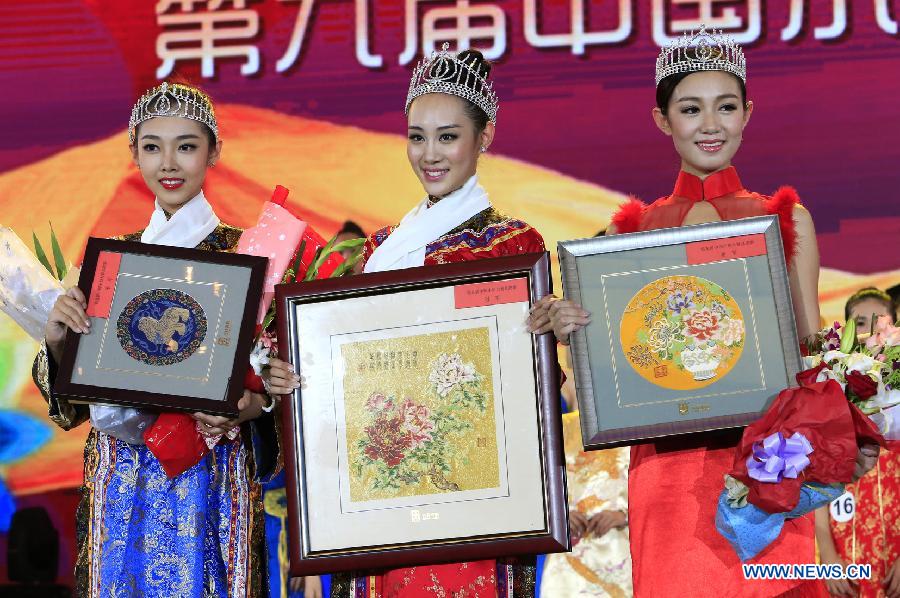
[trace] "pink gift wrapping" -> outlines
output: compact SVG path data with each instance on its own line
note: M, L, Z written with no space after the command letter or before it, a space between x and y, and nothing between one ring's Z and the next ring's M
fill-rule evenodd
M261 301L258 309L257 324L262 322L274 297L274 287L281 282L284 275L307 227L307 223L297 218L279 204L283 202L287 195L287 190L279 186L273 195L272 201L267 202L256 225L245 230L240 238L236 249L237 253L259 256L268 258L268 262Z

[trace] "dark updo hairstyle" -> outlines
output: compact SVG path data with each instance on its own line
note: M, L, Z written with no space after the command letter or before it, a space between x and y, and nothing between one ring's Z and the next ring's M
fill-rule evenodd
M657 86L656 91L656 103L663 115L667 115L668 106L675 89L680 82L690 75L699 72L709 72L707 71L692 71L672 74L662 79ZM727 71L720 71L728 74L735 78L738 83L741 94L742 105L746 108L747 100L747 92L745 82L739 77Z
M470 65L486 82L493 66L478 49L468 49L461 51L457 54L457 59ZM464 102L466 115L473 123L479 134L486 128L489 118L485 111L468 99L460 98ZM480 95L484 92L481 80L475 79L471 80L467 79L462 83ZM434 76L434 69L439 68L437 60L432 66L430 75Z
M847 301L845 305L845 321L849 320L851 311L856 304L868 299L873 299L883 302L889 313L893 318L894 310L894 304L889 294L875 287L866 287L854 293Z

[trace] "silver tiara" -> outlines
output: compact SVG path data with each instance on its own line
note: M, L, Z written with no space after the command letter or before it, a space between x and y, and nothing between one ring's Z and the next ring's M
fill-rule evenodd
M219 139L217 123L212 103L207 95L192 87L176 83L172 84L165 82L160 85L149 90L137 101L133 108L129 122L129 138L131 143L135 143L135 130L138 125L152 118L173 116L191 119L209 127L217 142Z
M482 76L478 69L478 57L473 55L470 59L460 59L448 50L449 45L446 41L439 52L434 52L419 63L413 71L405 106L405 114L408 114L410 105L414 99L422 95L433 93L441 93L453 95L469 100L483 110L491 123L495 124L499 105L497 96L492 87L492 83Z
M732 37L714 29L707 33L706 25L701 25L699 32L686 33L662 49L657 59L655 80L657 87L661 80L673 74L703 71L725 71L734 74L746 83L746 61L742 50Z

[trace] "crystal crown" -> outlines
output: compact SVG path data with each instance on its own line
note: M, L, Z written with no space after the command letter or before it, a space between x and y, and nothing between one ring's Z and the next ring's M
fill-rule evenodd
M712 29L708 32L703 24L697 32L685 32L682 37L675 40L669 45L662 48L657 60L655 80L657 87L661 80L673 74L703 71L727 71L737 76L746 83L746 63L742 48L731 37L718 30Z
M495 124L499 105L497 96L490 82L481 74L478 68L479 59L476 55L462 60L448 50L449 44L445 42L440 50L423 59L414 69L405 105L405 111L407 115L412 101L419 96L431 93L443 93L457 96L470 101L483 110L491 123Z
M164 82L160 85L149 90L137 101L133 108L129 122L129 138L131 143L135 143L135 128L151 118L172 116L186 118L202 123L209 127L218 142L219 138L217 123L213 107L209 97L201 91L188 85Z

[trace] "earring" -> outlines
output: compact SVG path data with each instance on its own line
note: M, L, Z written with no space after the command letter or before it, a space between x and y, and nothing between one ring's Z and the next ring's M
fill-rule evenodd
M482 153L486 153L488 149L486 146L482 145L480 148L480 152Z

